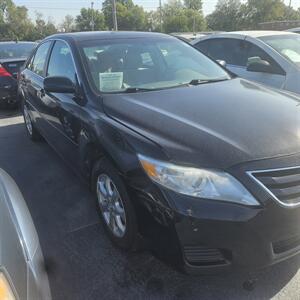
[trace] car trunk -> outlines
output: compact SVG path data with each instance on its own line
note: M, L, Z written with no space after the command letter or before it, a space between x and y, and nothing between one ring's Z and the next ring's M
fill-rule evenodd
M20 58L22 59L17 58L13 58L11 59L0 59L0 63L16 80L19 70L20 72L20 69L24 64L26 60L26 58Z

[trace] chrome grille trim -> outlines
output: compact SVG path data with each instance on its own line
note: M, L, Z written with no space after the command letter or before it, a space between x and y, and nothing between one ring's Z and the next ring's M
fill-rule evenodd
M255 174L270 173L270 172L291 171L298 169L299 169L299 176L300 174L300 166L294 166L292 167L276 168L272 169L268 169L251 171L246 171L247 175L251 178L257 183L274 199L282 206L286 208L293 208L300 207L300 199L299 197L299 201L294 203L287 203L281 200L262 182L255 176ZM299 187L300 189L300 184Z

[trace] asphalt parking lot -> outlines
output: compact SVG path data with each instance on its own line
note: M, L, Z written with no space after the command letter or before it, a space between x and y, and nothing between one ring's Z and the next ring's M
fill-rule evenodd
M87 187L65 166L63 162L46 143L33 143L27 138L22 119L16 112L2 111L0 115L0 167L7 171L16 181L22 192L33 217L39 235L42 248L48 265L50 282L53 298L58 300L77 299L227 299L300 299L300 273L298 269L300 265L300 258L296 258L250 276L257 281L254 290L250 291L243 289L243 281L248 278L235 275L191 277L179 273L146 252L129 254L120 251L113 247L105 235L96 213L94 200Z

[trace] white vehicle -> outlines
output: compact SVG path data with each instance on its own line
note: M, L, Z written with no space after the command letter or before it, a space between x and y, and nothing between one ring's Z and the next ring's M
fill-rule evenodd
M0 169L0 300L46 300L51 299L51 296L47 274L44 265L44 261L39 242L38 236L28 209L21 193L16 184L7 173Z
M295 33L278 31L244 31L242 32L233 32L217 34L210 36L203 37L192 42L195 47L207 55L215 60L226 62L226 68L238 76L243 78L261 83L277 88L286 90L300 94L300 35Z

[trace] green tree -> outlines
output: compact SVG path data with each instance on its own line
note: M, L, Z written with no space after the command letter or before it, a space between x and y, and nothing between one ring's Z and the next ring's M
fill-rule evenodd
M75 23L75 19L70 15L66 15L64 19L60 25L59 26L60 31L65 32L71 32L75 31L75 27L76 27Z
M241 6L241 14L242 18L241 19L242 27L249 29L255 29L259 27L259 23L271 21L281 20L285 20L286 6L282 0L247 0L249 1Z
M241 9L241 4L240 0L219 0L213 13L206 17L207 23L209 28L213 30L228 31L234 31L240 29Z
M41 13L37 13L36 15L35 24L33 35L34 38L33 39L37 40L42 39L57 32L57 30L54 24L50 19L46 22L44 19L42 14Z
M92 19L94 22L94 29L98 31L105 30L106 30L105 19L103 13L97 10L89 8L88 9L84 8L82 8L80 12L80 15L77 16L75 20L76 28L79 31L87 31L92 30Z
M148 30L150 26L147 14L141 6L136 5L130 0L117 0L116 3L117 18L118 24L118 30ZM111 0L107 0L103 2L102 9L108 29L113 29L112 10L112 5Z
M33 25L28 16L27 8L23 6L17 6L10 0L0 0L0 25L1 39L6 40L10 39L11 40L17 40L30 39L32 32L34 28Z
M184 6L189 9L192 9L198 11L202 11L202 0L184 0Z
M191 2L185 1L184 5L180 0L172 0L163 6L162 12L163 16L163 31L167 33L176 32L193 32L202 31L206 29L206 24L205 19L202 12L201 5L202 7L201 1L198 2L197 7L199 9L193 9L191 5L195 5L197 1Z

